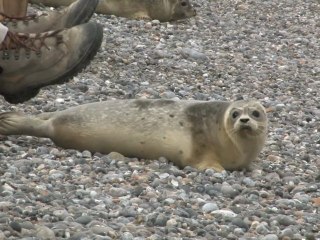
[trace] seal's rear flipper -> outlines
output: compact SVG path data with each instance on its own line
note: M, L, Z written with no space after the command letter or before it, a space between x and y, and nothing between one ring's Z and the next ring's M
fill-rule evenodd
M0 135L29 135L33 136L46 137L47 133L44 132L46 131L42 131L42 130L47 121L37 118L37 117L28 116L22 113L14 112L3 112L5 113L0 113Z
M6 112L0 114L0 134L3 135L10 135L21 134L20 128L21 128L24 117L22 113L12 112Z

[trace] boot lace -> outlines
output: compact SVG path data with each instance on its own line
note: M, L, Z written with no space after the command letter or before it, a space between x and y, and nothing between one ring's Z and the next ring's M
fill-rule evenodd
M2 12L0 12L0 16L2 17L1 23L3 21L5 23L10 21L14 22L23 21L30 21L34 20L39 17L38 16L37 14L30 14L26 16L22 17L13 17L9 16Z
M0 46L0 50L3 54L1 59L6 60L10 59L10 54L13 50L15 60L18 60L20 56L20 49L25 49L26 57L30 59L31 52L35 52L40 58L41 54L41 47L49 48L45 42L46 38L51 37L56 37L57 41L57 45L63 42L62 35L57 34L63 30L54 30L56 31L51 31L39 34L16 33L8 31L5 39Z

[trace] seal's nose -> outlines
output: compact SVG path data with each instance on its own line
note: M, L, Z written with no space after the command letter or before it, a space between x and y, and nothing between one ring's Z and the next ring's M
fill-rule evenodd
M247 123L249 120L249 118L242 118L239 120L243 123Z

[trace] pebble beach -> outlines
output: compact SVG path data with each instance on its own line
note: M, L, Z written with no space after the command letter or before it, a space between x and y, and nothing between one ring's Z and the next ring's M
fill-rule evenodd
M197 17L162 24L158 20L146 21L94 14L91 21L97 21L104 26L104 39L100 50L89 66L67 83L43 88L38 96L22 104L13 105L6 102L0 96L0 112L19 111L30 114L61 110L82 104L113 99L168 99L219 100L258 99L268 110L269 127L266 145L256 161L247 170L215 172L211 169L200 171L191 167L179 168L165 158L153 159L128 158L114 151L108 155L59 148L49 139L26 136L0 136L0 239L47 240L61 239L84 240L88 239L103 240L119 239L124 240L218 240L222 239L241 240L320 240L320 0L191 0L197 12ZM31 5L33 11L42 12L54 10L41 6Z

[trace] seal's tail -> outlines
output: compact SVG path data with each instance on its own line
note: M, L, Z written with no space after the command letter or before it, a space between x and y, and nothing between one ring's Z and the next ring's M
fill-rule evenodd
M24 115L24 114L16 112L3 112L5 113L0 113L0 134L3 135L28 135L42 137L48 137L48 132L44 131L44 127L46 124L46 120L42 120L41 118Z

